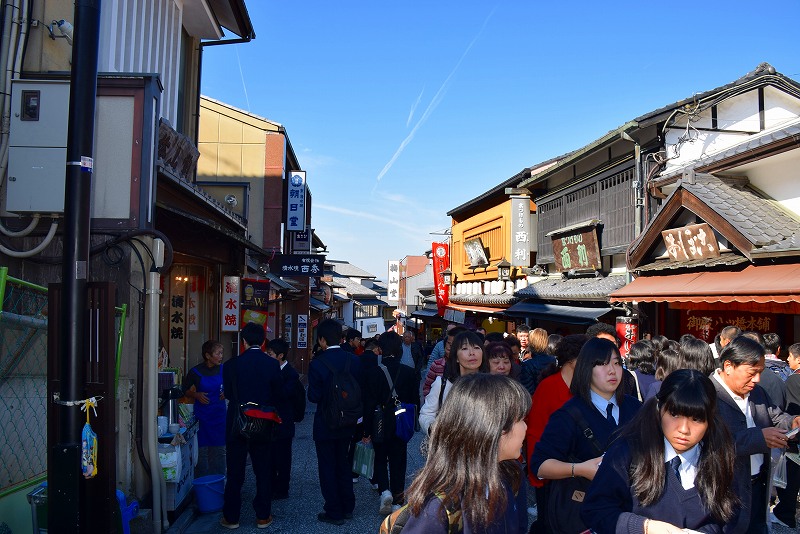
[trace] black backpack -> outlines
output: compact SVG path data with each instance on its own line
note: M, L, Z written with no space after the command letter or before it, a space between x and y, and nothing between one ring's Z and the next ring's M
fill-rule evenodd
M328 427L332 430L355 426L363 416L363 406L361 389L355 377L350 373L351 355L348 354L344 369L339 371L322 356L320 360L331 372L328 384L323 415Z
M306 391L299 379L295 379L294 390L292 394L292 405L293 421L297 423L303 421L306 410Z

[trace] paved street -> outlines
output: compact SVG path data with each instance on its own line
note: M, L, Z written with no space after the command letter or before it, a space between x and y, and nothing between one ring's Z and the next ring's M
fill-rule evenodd
M258 530L255 526L255 516L251 504L255 489L255 481L250 467L243 491L243 503L240 527L236 532L262 532L311 534L332 532L343 533L377 533L382 517L378 513L378 494L370 488L369 481L362 478L354 486L356 497L356 506L353 519L341 527L318 522L316 516L322 509L323 503L318 482L316 454L311 434L315 404L308 403L308 415L298 425L293 447L293 459L290 498L273 502L273 524L267 529ZM196 515L183 534L199 534L231 532L219 525L220 512L211 514ZM409 454L408 483L412 480L414 474L422 465L422 459L419 453L421 434L417 432L408 445ZM176 521L176 527L180 526L180 521Z

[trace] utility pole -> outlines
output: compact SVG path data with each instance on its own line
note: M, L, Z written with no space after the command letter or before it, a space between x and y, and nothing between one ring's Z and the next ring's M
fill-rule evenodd
M85 367L86 351L85 332L87 308L87 286L89 269L90 222L95 112L101 0L75 0L67 146L64 217L65 228L62 279L63 292L60 317L61 325L62 338L54 341L60 346L60 398L63 402L85 399ZM50 444L52 461L48 466L48 523L50 533L73 533L86 532L86 518L81 516L81 511L88 510L87 503L81 503L81 440L82 420L80 408L52 403L51 417L58 417L60 431Z

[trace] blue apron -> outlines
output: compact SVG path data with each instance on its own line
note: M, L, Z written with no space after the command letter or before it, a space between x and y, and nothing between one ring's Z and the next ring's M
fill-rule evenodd
M225 431L226 409L225 401L219 398L222 385L222 365L220 365L218 374L213 376L205 376L199 373L196 368L191 369L201 379L196 391L206 393L210 404L203 404L197 401L194 404L194 414L199 422L198 443L199 447L210 446L225 446Z

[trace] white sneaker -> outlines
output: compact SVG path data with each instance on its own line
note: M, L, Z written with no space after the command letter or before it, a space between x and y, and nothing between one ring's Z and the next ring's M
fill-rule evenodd
M384 516L389 515L392 511L392 506L393 496L389 490L384 490L380 496L380 504L379 513Z

